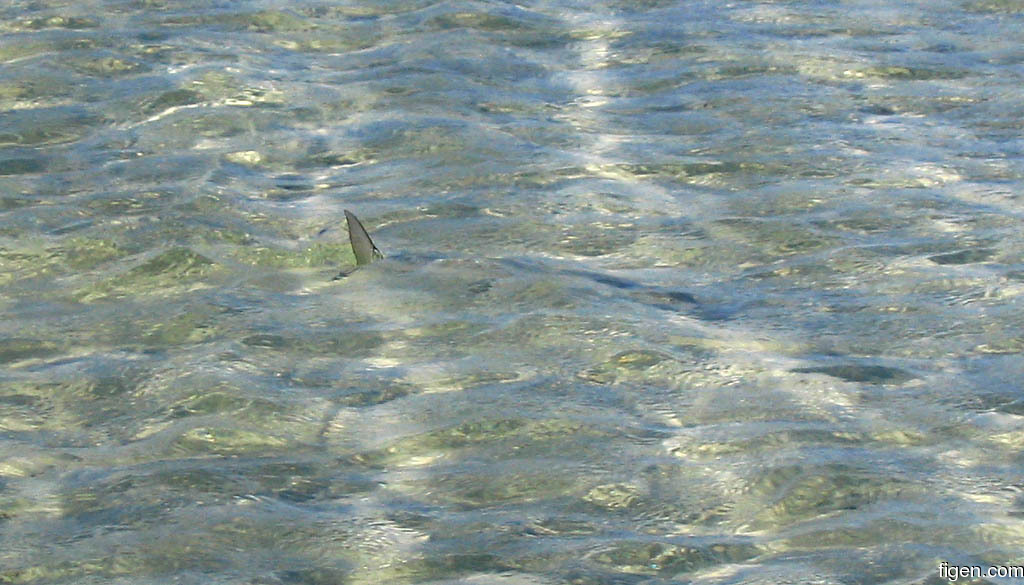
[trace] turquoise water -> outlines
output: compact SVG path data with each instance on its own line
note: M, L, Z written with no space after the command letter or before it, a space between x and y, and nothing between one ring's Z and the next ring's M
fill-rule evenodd
M1024 289L1024 141L1024 2L1008 0L949 2L420 2L332 3L138 1L70 3L41 1L0 6L0 583L373 584L377 583L638 584L939 584L939 565L1024 565L1024 323L1019 298ZM333 281L353 261L342 210L355 211L387 258Z

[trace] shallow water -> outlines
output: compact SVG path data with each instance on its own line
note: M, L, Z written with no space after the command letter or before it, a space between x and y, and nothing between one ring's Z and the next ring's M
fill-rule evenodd
M1024 3L1008 0L890 3L529 2L205 3L142 0L127 2L14 2L0 13L0 583L797 583L940 583L939 562L985 566L1024 562L1024 340L1022 243ZM332 281L353 260L341 210L357 213L388 258Z

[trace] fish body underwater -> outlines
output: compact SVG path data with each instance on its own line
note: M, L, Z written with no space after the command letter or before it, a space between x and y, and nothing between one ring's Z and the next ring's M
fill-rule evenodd
M577 269L555 269L566 276L587 278L599 284L609 286L615 289L630 291L630 297L639 302L661 309L677 311L686 306L702 305L691 293L655 286L649 286L627 279L592 271ZM348 210L344 210L349 234L349 238L357 265L343 270L333 280L338 280L351 274L359 268L384 258L384 254L376 247L365 228L355 214ZM546 268L533 263L512 259L503 259L504 264L527 273ZM723 318L719 315L715 320ZM489 283L486 288L491 288Z

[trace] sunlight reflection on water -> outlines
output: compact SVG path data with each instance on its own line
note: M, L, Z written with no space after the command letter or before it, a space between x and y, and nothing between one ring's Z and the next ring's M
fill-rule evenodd
M999 1L900 7L650 2L298 4L198 8L171 2L66 7L44 2L0 8L0 313L0 582L399 583L498 580L513 582L923 582L942 560L989 565L1012 562L1021 548L1022 343L1020 241L1019 9ZM386 258L334 281L340 269L354 264L341 210L355 210Z

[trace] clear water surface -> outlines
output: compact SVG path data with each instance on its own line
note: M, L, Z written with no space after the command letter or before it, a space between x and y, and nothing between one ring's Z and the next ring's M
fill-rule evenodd
M656 0L233 2L17 0L0 9L0 583L470 584L940 584L939 564L1024 564L1024 244L1021 223L1024 212L1024 3L1019 0L699 2ZM389 258L336 281L330 279L351 262L342 209L356 212Z

